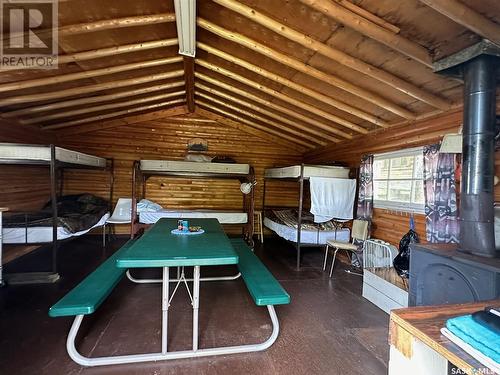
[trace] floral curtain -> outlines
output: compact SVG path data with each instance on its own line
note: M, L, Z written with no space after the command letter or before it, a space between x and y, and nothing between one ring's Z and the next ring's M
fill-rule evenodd
M373 208L373 155L366 155L362 158L359 173L359 190L358 195L357 214L357 218L366 220L371 221Z
M456 189L455 176L455 154L445 153L439 153L439 144L424 147L424 188L425 204L426 226L426 237L428 242L435 243L458 243L458 238L459 230Z

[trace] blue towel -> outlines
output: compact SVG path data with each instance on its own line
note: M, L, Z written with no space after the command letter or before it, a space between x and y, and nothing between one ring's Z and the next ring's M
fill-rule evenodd
M456 336L486 356L498 363L500 363L500 336L494 332L478 323L472 318L472 315L465 315L450 319L446 323L446 328Z

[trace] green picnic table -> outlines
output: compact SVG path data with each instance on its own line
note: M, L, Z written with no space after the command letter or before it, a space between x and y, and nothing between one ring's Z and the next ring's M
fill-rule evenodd
M130 241L50 309L49 314L54 317L75 315L75 319L67 339L67 349L71 358L79 364L90 366L131 363L249 352L264 350L273 344L279 334L279 325L274 305L290 303L290 297L264 265L242 239L229 239L217 219L189 219L190 225L203 227L204 234L171 234L172 230L177 228L177 219L162 218L138 239ZM81 355L75 348L75 340L84 315L93 313L111 292L125 273L131 281L139 283L162 283L162 311L161 352L92 358ZM270 337L262 343L201 349L198 348L198 321L200 281L237 279L241 274L253 299L258 306L267 306L273 327ZM168 312L171 301L178 288L182 284L186 286L193 308L193 327L192 348L188 350L168 352ZM200 266L230 265L237 264L240 271L236 276L207 278L200 278ZM130 268L162 268L162 279L136 279L130 275ZM193 266L193 279L185 278L184 268ZM177 268L177 276L174 280L170 276L170 267ZM171 294L169 286L171 282L176 284ZM192 281L192 290L188 285Z

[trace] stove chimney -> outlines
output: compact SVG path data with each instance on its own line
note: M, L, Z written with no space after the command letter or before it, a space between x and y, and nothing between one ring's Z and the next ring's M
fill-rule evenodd
M464 83L463 136L463 159L459 216L460 214L460 238L459 251L485 257L496 257L494 230L494 180L495 170L494 166L495 152L496 118L495 113L496 97L497 70L500 60L500 47L484 39L479 43L442 60L438 61L434 65L435 70L442 74L463 79Z
M494 147L496 131L496 118L495 114L496 100L496 70L498 66L498 57L486 55L480 55L465 63L463 67L464 83L463 144L463 158L460 203L460 241L459 250L481 256L490 257L496 257L494 231L494 155L495 151Z

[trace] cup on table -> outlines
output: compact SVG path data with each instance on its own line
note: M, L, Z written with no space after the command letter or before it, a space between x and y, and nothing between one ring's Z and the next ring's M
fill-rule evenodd
M184 232L188 232L189 230L189 224L188 220L182 220L182 231Z

